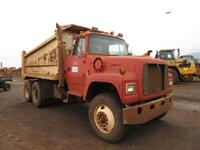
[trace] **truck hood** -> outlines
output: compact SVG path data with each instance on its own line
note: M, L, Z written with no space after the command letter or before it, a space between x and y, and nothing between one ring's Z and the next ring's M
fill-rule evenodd
M166 64L166 62L164 60L152 58L150 57L131 56L108 56L104 57L105 59L105 63L107 67L105 68L110 68L112 70L111 68L122 68L126 70L127 72L131 71L132 73L132 71L137 72L137 71L140 67L142 65L146 63L151 64L151 63L154 64Z

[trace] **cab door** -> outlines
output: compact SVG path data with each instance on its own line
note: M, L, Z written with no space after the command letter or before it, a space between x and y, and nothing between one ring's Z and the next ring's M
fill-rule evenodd
M84 88L85 82L85 67L86 63L85 52L85 38L79 38L75 40L74 48L72 54L73 55L67 56L66 61L66 80L68 84L69 92L74 94L78 96L82 96Z

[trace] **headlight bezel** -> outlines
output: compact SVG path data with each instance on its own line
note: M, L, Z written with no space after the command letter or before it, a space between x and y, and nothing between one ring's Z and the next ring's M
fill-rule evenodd
M126 83L125 90L126 95L135 94L135 83ZM129 89L133 88L132 89L132 90Z

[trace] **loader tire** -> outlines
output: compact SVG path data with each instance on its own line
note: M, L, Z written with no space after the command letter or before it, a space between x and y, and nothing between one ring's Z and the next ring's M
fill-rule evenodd
M32 85L31 81L27 80L25 80L24 83L24 97L23 101L26 102L31 102L32 100Z
M173 76L173 82L176 83L179 81L178 76L178 74L176 70L175 69L171 69L173 70L170 70L170 72Z
M95 134L99 137L106 141L113 143L115 143L122 139L122 138L125 134L127 130L127 128L123 123L122 112L122 108L120 104L119 104L117 100L118 100L114 95L110 94L100 94L96 96L95 96L89 106L89 109L88 114L90 123Z
M40 82L39 81L35 81L32 86L32 101L34 106L38 108L42 107L42 105L43 107L45 103L45 99L43 97L42 87Z

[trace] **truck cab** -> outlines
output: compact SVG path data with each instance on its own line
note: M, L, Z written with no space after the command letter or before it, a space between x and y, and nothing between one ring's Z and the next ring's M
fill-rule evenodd
M83 33L81 37L76 37L73 51L71 55L66 56L66 71L65 73L67 81L68 86L70 93L73 93L83 97L83 100L87 100L92 98L90 94L98 91L93 89L94 87L101 89L101 85L105 91L105 89L110 86L111 89L115 89L121 100L123 104L130 104L135 102L140 101L140 98L145 99L149 99L153 96L146 96L147 94L143 95L139 88L144 88L137 86L145 81L147 86L151 81L152 87L146 87L146 94L150 91L155 94L156 92L158 98L161 94L160 91L165 90L166 94L171 91L171 87L168 87L168 74L166 68L167 66L164 61L160 60L156 60L152 58L146 57L138 57L130 56L126 47L126 43L121 37L115 36L110 35L106 33L96 32L88 32ZM162 70L162 74L158 74L157 66L158 64L158 69ZM149 76L152 75L157 76L157 80L153 79L153 76ZM88 90L93 90L94 90L88 95ZM151 73L151 69L156 69Z

